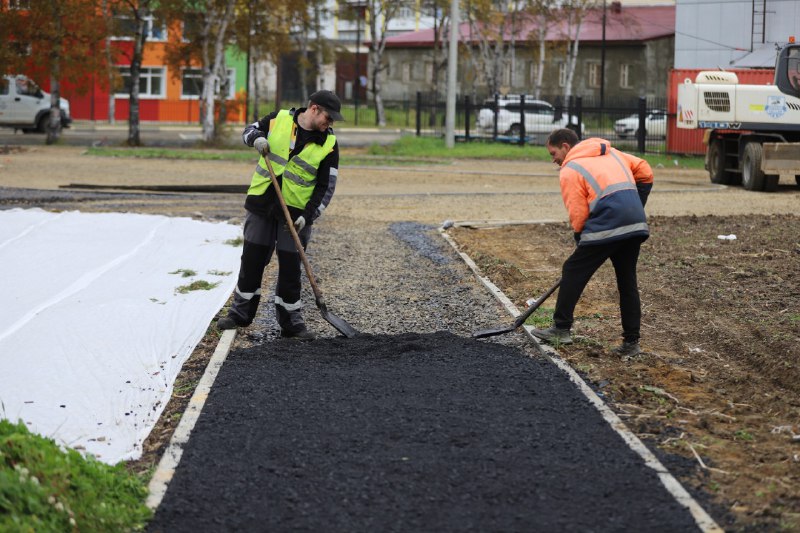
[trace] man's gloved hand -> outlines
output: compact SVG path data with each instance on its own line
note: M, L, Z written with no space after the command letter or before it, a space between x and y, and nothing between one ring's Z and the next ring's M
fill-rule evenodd
M580 242L581 237L581 233L579 232L574 232L573 235L574 240L576 245L578 245Z
M269 145L268 140L264 137L259 137L255 139L253 144L254 148L264 157L269 153Z
M299 233L305 227L306 223L305 217L301 215L294 221L294 225L297 232Z

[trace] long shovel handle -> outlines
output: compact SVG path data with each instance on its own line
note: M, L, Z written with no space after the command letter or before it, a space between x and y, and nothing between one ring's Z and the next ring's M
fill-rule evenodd
M274 188L285 217L289 231L295 243L295 245L303 263L306 273L314 294L318 307L325 307L324 301L321 292L318 287L309 262L298 234L294 226L291 216L272 167L270 160L266 157L262 156L267 166L272 182Z
M515 329L522 325L541 305L548 298L557 290L561 282L560 277L551 288L550 288L542 295L520 315L515 319L514 328Z

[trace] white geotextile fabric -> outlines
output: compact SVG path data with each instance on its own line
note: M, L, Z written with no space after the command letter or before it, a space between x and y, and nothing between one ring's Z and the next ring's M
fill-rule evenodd
M141 446L169 400L176 375L235 286L242 246L230 243L242 234L239 226L201 222L186 218L127 214L52 213L41 210L0 210L0 418L25 422L31 430L111 464L141 456ZM209 290L177 291L196 280L219 285ZM184 278L178 271L193 271L197 274Z

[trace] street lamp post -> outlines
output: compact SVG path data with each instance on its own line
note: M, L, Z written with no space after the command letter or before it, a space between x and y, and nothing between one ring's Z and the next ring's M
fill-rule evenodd
M606 0L603 0L602 25L602 33L601 56L600 88L600 105L602 109L604 106L604 97L605 75L606 38Z
M361 6L357 4L357 26L356 39L355 62L354 100L355 110L354 125L358 125L359 94L360 84L360 48L361 26Z

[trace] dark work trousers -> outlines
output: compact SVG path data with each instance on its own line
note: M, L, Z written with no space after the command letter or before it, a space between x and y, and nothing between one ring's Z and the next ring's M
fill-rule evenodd
M641 308L637 277L637 265L642 238L637 237L606 244L579 246L565 262L562 268L562 281L559 289L554 318L555 327L566 329L571 329L574 319L574 309L584 289L591 278L604 262L610 258L615 271L620 300L619 300L624 341L638 341L640 336Z
M301 289L301 260L292 237L283 218L264 217L247 211L244 226L244 242L237 285L234 294L234 299L228 314L238 326L247 326L254 320L260 300L263 273L270 260L276 250L279 264L275 295L276 316L281 329L289 333L296 333L306 328L302 314ZM299 234L304 250L308 243L311 235L311 226L306 226Z

